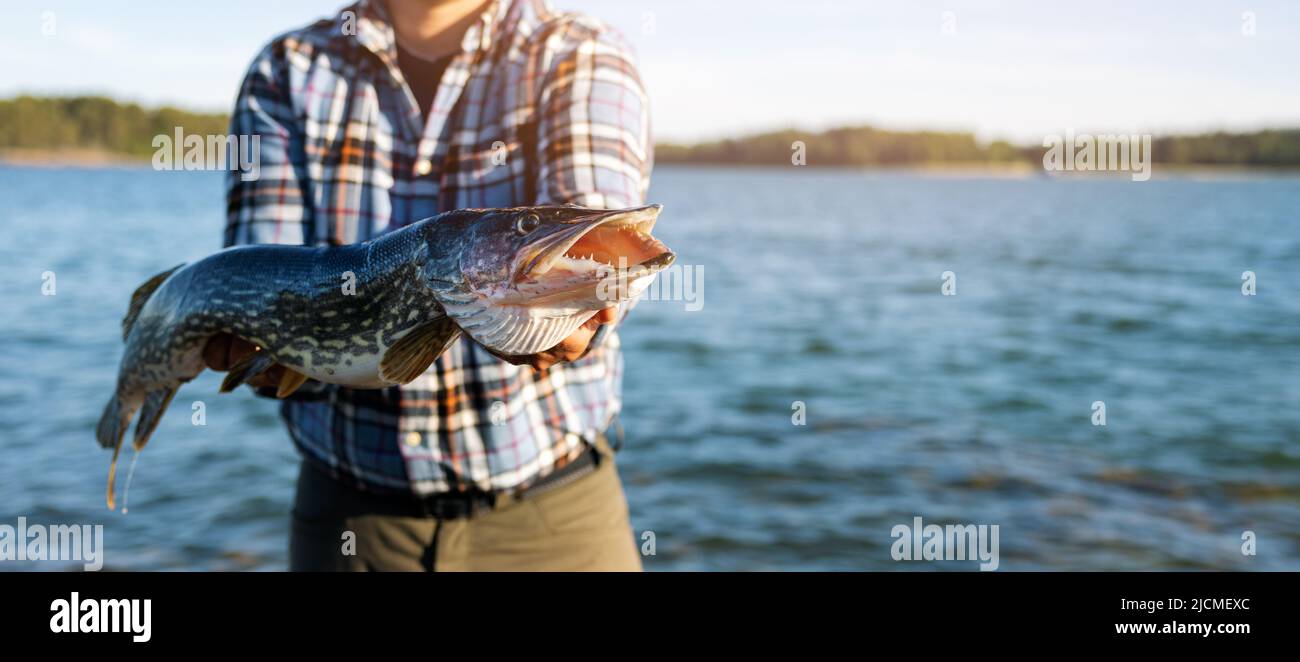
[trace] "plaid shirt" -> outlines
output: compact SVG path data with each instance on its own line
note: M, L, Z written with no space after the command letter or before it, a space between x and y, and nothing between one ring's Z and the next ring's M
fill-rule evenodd
M604 25L576 14L552 14L541 2L495 1L465 33L460 50L446 70L426 119L397 66L394 34L381 1L363 0L338 15L276 38L253 60L233 110L231 134L260 136L260 178L244 182L236 171L228 178L226 245L253 243L336 245L361 241L448 210L556 203L611 209L642 204L652 162L646 98L626 45ZM617 334L602 332L585 358L551 368L545 376L497 359L467 338L451 346L422 377L402 387L364 391L321 385L289 398L281 409L292 438L304 457L362 489L428 494L476 488L498 492L522 487L573 460L619 410L622 363Z

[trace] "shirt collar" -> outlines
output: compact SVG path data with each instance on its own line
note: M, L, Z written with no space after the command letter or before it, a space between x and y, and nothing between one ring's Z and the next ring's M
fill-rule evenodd
M384 0L360 0L355 4L342 11L336 19L338 29L336 34L356 39L362 46L371 51L388 63L396 64L396 44L395 33L388 15ZM512 16L517 16L517 11L525 2L518 0L492 0L476 21L469 26L461 42L462 53L486 52L490 48L501 27ZM355 35L350 34L355 28Z

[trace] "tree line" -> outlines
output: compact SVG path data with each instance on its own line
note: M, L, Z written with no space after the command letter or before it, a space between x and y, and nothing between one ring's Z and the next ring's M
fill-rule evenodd
M1040 167L1047 147L1040 145L1017 146L1004 141L981 143L971 133L924 131L889 131L867 126L838 128L817 132L786 130L691 145L661 144L656 147L656 159L662 163L698 163L713 164L788 165L800 150L806 164L821 166L907 166L931 164L1023 164ZM1242 133L1220 132L1190 135L1154 136L1151 143L1152 160L1156 163L1174 165L1210 165L1264 167L1300 167L1300 128Z
M789 165L797 144L801 144L808 166L903 166L933 164L1041 164L1045 148L1038 145L1014 145L1004 141L980 142L971 133L928 131L888 131L866 125L808 132L791 129L688 145L663 143L656 147L656 161L663 163L763 165ZM51 97L21 96L0 101L0 150L98 150L124 156L146 158L154 153L153 137L171 134L178 125L188 134L224 134L228 129L228 116L220 113L198 113L171 107L149 108L100 96ZM1152 154L1155 163L1277 167L1300 166L1300 129L1279 129L1242 133L1221 132L1153 137Z
M0 149L22 149L55 151L68 149L97 150L125 156L147 158L154 153L153 138L158 135L172 135L176 126L184 127L186 133L209 134L225 134L228 130L228 115L197 113L170 107L148 109L133 103L120 103L110 98L97 96L55 97L20 96L0 101Z

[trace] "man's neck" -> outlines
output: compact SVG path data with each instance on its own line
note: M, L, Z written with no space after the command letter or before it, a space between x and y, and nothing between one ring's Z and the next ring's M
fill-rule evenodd
M395 30L397 41L407 51L422 58L434 60L460 51L461 41L467 29L483 11L488 2L484 0L386 0L389 17Z

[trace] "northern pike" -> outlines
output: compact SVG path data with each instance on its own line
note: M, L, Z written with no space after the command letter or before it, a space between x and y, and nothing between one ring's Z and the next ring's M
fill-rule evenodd
M650 234L661 209L660 204L620 210L596 210L566 205L450 211L354 245L319 247L252 245L228 248L187 266L181 265L150 278L134 292L121 326L125 347L114 394L105 407L95 435L102 446L114 448L108 476L107 503L115 508L114 488L117 459L130 421L139 412L133 443L136 453L142 450L180 386L200 374L205 367L203 348L214 335L227 332L259 347L232 365L220 389L224 393L278 365L286 369L276 394L286 398L308 379L360 389L376 389L413 382L463 333L500 356L530 355L552 348L601 310L640 295L658 272L671 265L676 255Z

